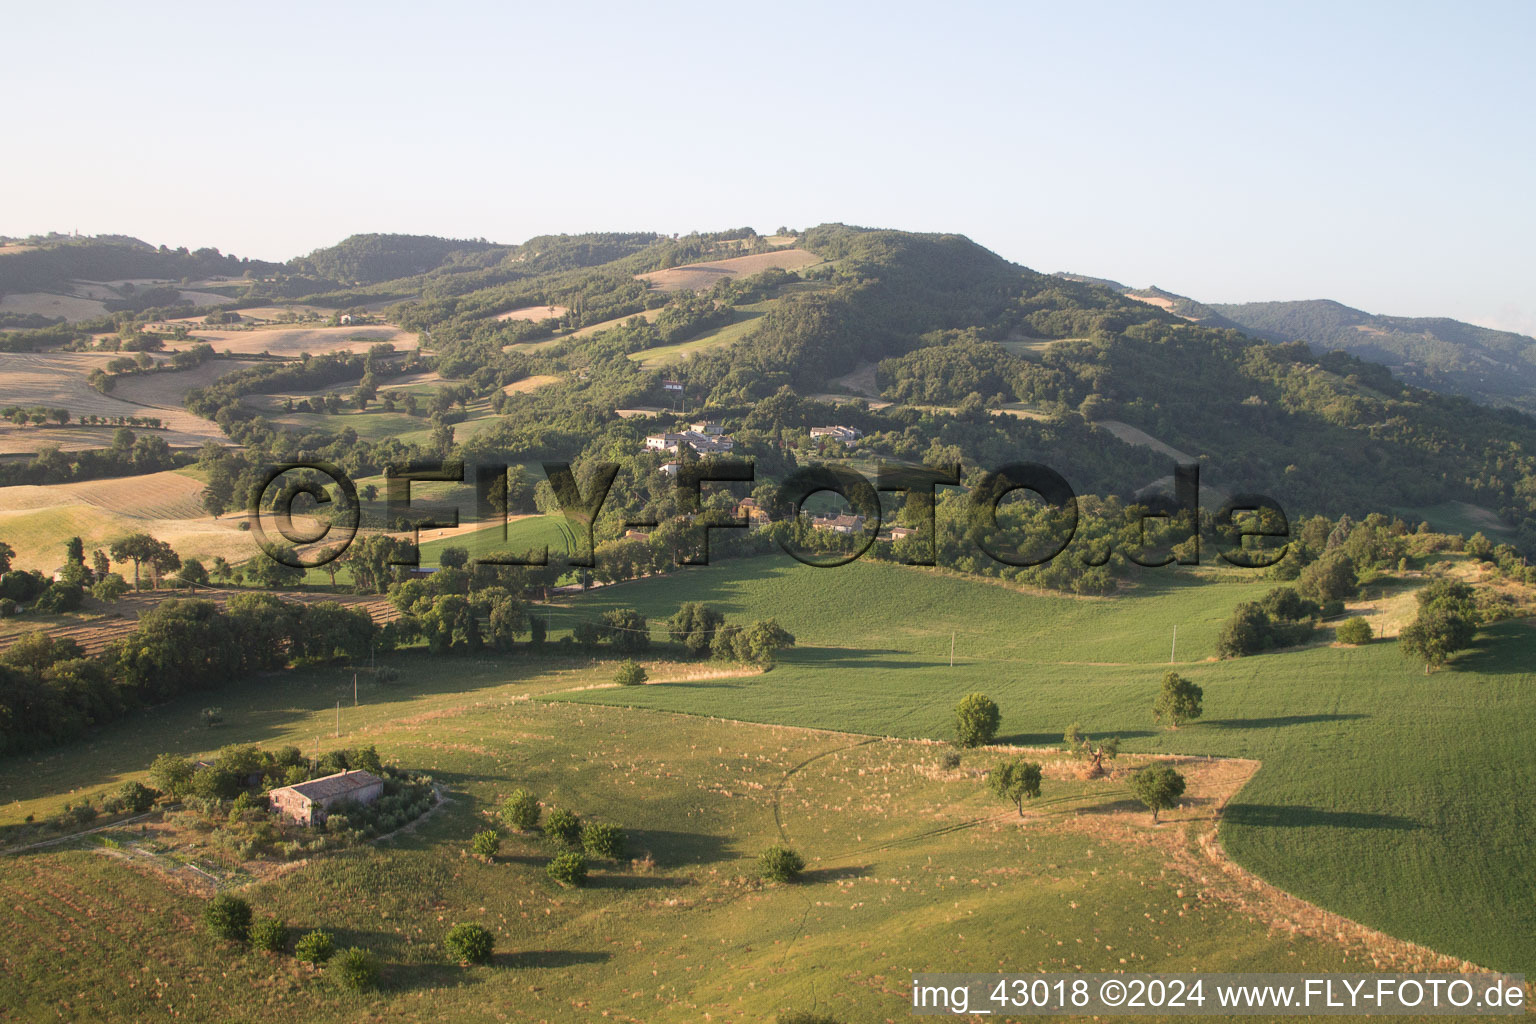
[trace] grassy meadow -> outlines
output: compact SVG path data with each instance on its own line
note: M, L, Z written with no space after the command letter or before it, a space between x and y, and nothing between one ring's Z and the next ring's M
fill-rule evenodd
M1525 749L1536 722L1531 670L1536 630L1521 622L1485 629L1478 648L1427 678L1388 641L1351 649L1325 644L1226 662L1214 662L1216 634L1235 603L1261 595L1270 583L1160 584L1114 600L1034 595L936 573L863 562L827 571L761 558L595 592L582 605L632 606L653 617L666 615L684 600L706 600L739 621L774 616L801 641L764 677L566 694L560 698L903 737L945 737L955 701L971 689L989 693L1004 709L1000 741L1028 744L1058 743L1067 724L1078 719L1090 735L1119 734L1133 751L1254 757L1264 766L1228 813L1220 836L1235 859L1285 890L1384 931L1494 968L1536 969L1536 907L1530 899L1536 856L1528 841L1536 819L1523 795L1536 788L1536 762ZM1178 627L1177 669L1205 688L1205 718L1174 732L1155 727L1149 711L1168 665L1173 628Z
M210 731L197 725L196 699L157 708L86 746L0 766L6 789L25 798L5 805L4 820L57 803L57 790L134 775L154 749L200 752L234 741L330 746L372 742L399 763L430 771L450 798L407 835L352 851L322 856L241 888L258 913L276 913L300 931L319 927L373 951L384 964L378 993L343 996L309 967L203 937L199 913L210 887L183 870L166 878L132 863L136 838L131 824L73 843L0 859L0 904L8 909L10 941L0 948L0 1000L21 1018L128 1020L163 1014L194 1021L366 1020L439 1021L767 1021L783 1010L816 1010L859 1024L903 1018L910 974L919 970L1228 970L1345 969L1365 958L1330 941L1277 933L1167 864L1186 840L1177 821L1154 827L1144 812L1125 814L1123 783L1078 780L1052 765L1045 795L1025 819L984 791L979 774L997 755L973 753L959 771L940 771L934 744L528 699L605 680L609 666L547 658L497 662L464 658L445 673L440 659L403 655L397 683L363 688L361 707L344 707L341 739L332 738L335 699L351 699L350 673L333 669L277 674L221 695L228 725ZM551 849L541 839L512 835L489 865L464 856L466 841L502 797L522 784L551 804L627 827L628 859L597 864L585 890L559 889L542 871ZM466 969L447 962L441 939L459 921L482 922L498 936L492 964ZM755 879L755 855L782 840L805 852L807 876L795 885L768 885ZM661 680L699 671L696 665L657 665Z

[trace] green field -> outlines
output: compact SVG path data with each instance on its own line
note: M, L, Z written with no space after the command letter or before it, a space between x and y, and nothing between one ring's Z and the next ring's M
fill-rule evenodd
M762 317L775 303L770 301L733 307L731 322L685 342L648 349L630 354L629 358L635 360L648 369L684 359L696 352L732 343L746 336L760 317Z
M211 732L198 726L195 699L158 707L86 747L0 765L0 780L24 797L4 814L46 810L69 785L129 775L155 749L203 752L223 742L374 744L401 763L430 771L452 799L402 839L324 858L241 891L261 913L276 913L296 929L329 928L343 945L365 945L384 962L379 993L342 997L308 967L202 937L201 897L129 863L137 838L131 826L102 834L123 848L113 852L90 840L0 860L0 902L9 910L8 942L0 947L0 1000L19 1017L130 1021L164 1013L195 1021L770 1021L780 1011L815 1009L858 1024L902 1018L913 970L1340 970L1363 962L1331 941L1275 933L1166 865L1181 828L1121 812L1122 785L1054 778L1026 821L985 793L978 775L997 755L971 754L962 772L938 773L932 745L524 698L605 679L606 667L523 657L506 663L402 656L398 683L362 689L363 706L344 710L342 740L330 739L334 699L351 698L349 672L322 669L283 674L220 695L229 724ZM465 840L515 785L526 785L549 803L627 827L632 861L598 865L586 890L560 890L544 876L547 844L512 836L492 865L465 858ZM498 935L493 964L465 969L446 962L441 937L457 921L482 922ZM753 879L756 853L776 841L793 843L810 861L806 879L789 887Z
M869 562L822 570L764 559L615 587L582 603L632 606L661 617L685 600L707 600L738 620L774 616L802 642L762 678L574 694L570 699L906 737L944 737L954 701L967 690L985 690L1004 708L1003 739L1029 744L1058 742L1066 723L1079 719L1091 734L1118 733L1131 750L1252 757L1265 763L1222 826L1223 841L1236 859L1284 889L1381 930L1502 970L1536 970L1536 907L1530 898L1536 855L1528 840L1536 821L1526 796L1536 785L1536 762L1527 749L1536 713L1531 666L1536 632L1519 622L1486 630L1479 648L1428 678L1389 642L1353 649L1325 645L1227 662L1210 662L1218 629L1234 604L1264 591L1265 583L1149 586L1131 598L1085 600L1027 595L1002 587ZM1178 625L1178 669L1205 688L1205 720L1174 732L1155 729L1149 713ZM953 634L956 665L947 664Z

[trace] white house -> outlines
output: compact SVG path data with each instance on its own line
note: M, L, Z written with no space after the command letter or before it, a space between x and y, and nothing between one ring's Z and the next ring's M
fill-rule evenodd
M812 440L823 437L839 441L846 445L850 445L863 436L862 431L854 427L837 425L812 427L810 433Z

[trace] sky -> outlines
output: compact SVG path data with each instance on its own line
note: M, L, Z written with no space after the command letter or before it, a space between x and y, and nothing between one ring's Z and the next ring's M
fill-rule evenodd
M958 233L1035 270L1079 272L1220 302L1328 297L1377 313L1445 316L1535 334L1536 138L1536 4L1087 4L975 3L399 4L35 4L7 11L6 58L0 65L0 235L79 230L283 261L359 232L406 232L518 242L538 233L801 227L827 222Z

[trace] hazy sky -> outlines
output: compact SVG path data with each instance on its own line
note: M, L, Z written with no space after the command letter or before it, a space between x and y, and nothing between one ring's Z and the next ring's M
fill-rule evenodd
M30 4L8 10L0 71L4 156L0 161L0 234L76 229L282 260L361 231L425 233L513 242L547 232L802 227L825 221L962 233L1013 260L1044 271L1067 269L1220 301L1330 297L1376 312L1450 316L1535 333L1536 4L1070 4L712 3L699 4Z

